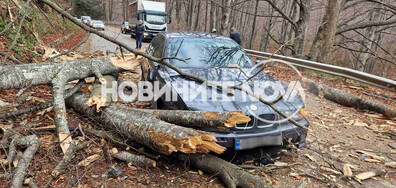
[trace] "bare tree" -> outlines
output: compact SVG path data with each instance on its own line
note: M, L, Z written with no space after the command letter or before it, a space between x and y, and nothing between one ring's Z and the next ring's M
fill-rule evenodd
M329 62L328 61L331 56L331 52L333 48L334 41L338 23L342 0L329 0L328 3L326 13L323 19L315 38L309 54L309 58L313 60L325 63Z

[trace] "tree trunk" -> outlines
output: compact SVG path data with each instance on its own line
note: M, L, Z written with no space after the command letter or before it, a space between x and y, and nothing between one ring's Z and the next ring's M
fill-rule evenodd
M270 18L266 20L266 22L263 27L267 27L263 30L265 30L262 35L260 47L261 52L262 51L267 51L267 49L269 45L271 40L270 37L273 26L275 21L274 22L273 18ZM270 16L274 15L274 12L272 7L270 6L268 6L268 11Z
M256 27L257 15L259 6L259 2L261 1L257 0L256 1L254 16L253 21L252 33L249 44L250 44L250 49L253 49L254 44L253 43L254 40L256 35Z
M308 58L312 60L324 63L329 63L331 56L332 51L335 38L335 34L337 30L337 27L339 19L339 15L341 7L342 0L334 0L328 2L327 9L324 17L312 45Z
M198 1L197 2L197 6L198 6L197 8L198 10L196 14L196 17L194 29L193 31L199 31L200 14L201 10L202 12L201 7L201 0L200 0Z
M217 7L215 3L211 1L211 3L210 8L211 8L210 15L210 26L209 30L212 31L214 29L216 29L216 24L217 20L216 18L217 12L216 14Z
M193 30L193 21L195 20L193 20L195 5L195 0L191 0L190 5L189 9L190 8L189 14L190 12L189 16L188 27L190 31Z
M362 37L360 50L361 52L358 57L357 60L356 66L356 70L361 71L363 72L365 68L371 52L374 42L376 39L378 27L372 26L374 27L370 27L366 28L365 32L363 37ZM380 18L381 16L379 10L375 9L370 12L369 17L369 21L376 21L382 19ZM380 8L380 6L376 6L376 8Z
M226 0L226 4L225 5L223 4L222 10L223 14L221 28L220 32L223 36L227 36L228 32L229 21L231 9L231 0Z
M296 23L295 33L294 35L294 39L293 50L294 48L293 56L296 57L301 57L304 51L305 43L305 37L309 20L312 4L312 0L301 0L300 3L299 19Z
M205 3L205 8L206 6L205 13L205 21L204 28L205 26L204 32L210 32L210 27L208 31L208 26L207 28L208 24L208 18L209 4L209 0L206 0Z

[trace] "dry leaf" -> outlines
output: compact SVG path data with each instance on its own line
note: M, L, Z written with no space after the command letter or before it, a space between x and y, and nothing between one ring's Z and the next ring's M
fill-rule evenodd
M78 163L78 166L85 166L85 167L89 165L93 162L100 158L100 155L96 154L95 154L91 156L90 156L82 161Z
M345 164L343 167L343 173L344 175L349 177L353 175L350 165L351 164Z

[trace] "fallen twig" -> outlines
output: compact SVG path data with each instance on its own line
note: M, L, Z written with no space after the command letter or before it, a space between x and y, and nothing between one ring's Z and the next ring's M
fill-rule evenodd
M88 146L91 142L86 142L82 144L77 144L77 143L73 141L70 145L70 146L67 150L62 159L55 168L52 172L51 174L53 177L57 177L66 169L68 164L77 152Z
M26 173L31 161L37 150L39 148L40 142L37 136L35 135L28 136L22 137L19 134L12 130L7 130L5 134L6 138L12 138L12 142L19 146L27 146L27 148L24 152L21 158L18 160L17 167L14 174L12 178L11 185L12 188L18 188L22 187L23 182L25 178ZM10 150L11 152L11 148L10 146ZM15 149L17 148L13 148L13 150ZM12 159L11 162L9 163L12 163Z

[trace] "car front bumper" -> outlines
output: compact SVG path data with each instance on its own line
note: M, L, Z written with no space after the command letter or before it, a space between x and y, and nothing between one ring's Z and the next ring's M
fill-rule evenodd
M297 127L289 122L280 125L275 129L269 131L257 129L253 132L247 133L243 133L243 131L234 131L230 133L214 133L218 141L217 142L218 144L227 148L233 148L236 150L244 150L268 146L278 146L283 145L286 141L291 139L291 142L295 144L299 147L304 147L307 133L306 131L302 129ZM309 122L305 119L298 121L302 126L309 127Z

